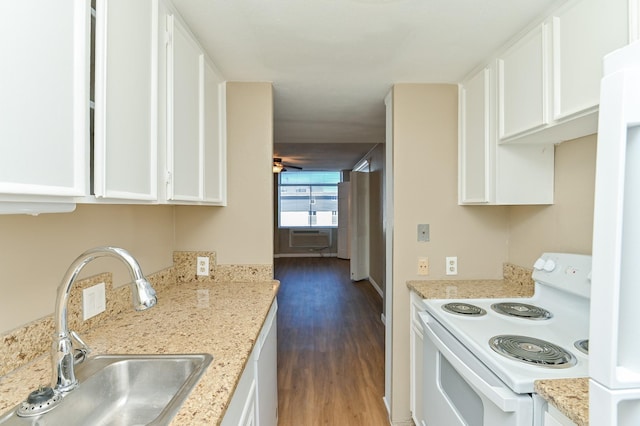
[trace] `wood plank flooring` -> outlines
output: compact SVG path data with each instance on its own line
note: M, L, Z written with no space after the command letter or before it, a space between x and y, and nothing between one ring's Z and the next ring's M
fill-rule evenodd
M281 281L278 297L278 392L279 426L335 425L356 426L376 426L389 425L388 415L382 399L384 394L384 327L381 321L382 299L367 281L350 282L349 261L335 258L281 258L274 261L275 278Z

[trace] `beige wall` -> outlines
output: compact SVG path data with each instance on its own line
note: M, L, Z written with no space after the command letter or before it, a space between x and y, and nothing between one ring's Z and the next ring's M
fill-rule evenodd
M218 264L273 264L273 182L272 163L273 129L273 96L271 83L245 83L235 82L227 84L227 138L228 206L218 208L181 206L176 207L176 250L215 250L218 256Z
M513 206L509 208L509 240L508 261L522 266L531 267L533 263L542 252L569 252L591 254L595 179L596 135L591 135L579 139L568 141L556 146L555 157L555 173L554 204L550 206Z
M144 273L151 273L171 266L174 234L173 223L173 206L136 206L78 205L76 212L61 214L46 214L38 216L12 215L0 216L0 311L0 332L7 331L53 312L56 290L66 270L73 260L86 250L93 247L107 245L119 246L129 250L140 263ZM114 284L119 285L128 282L128 272L117 260L104 258L91 263L83 272L83 276L105 271L114 272Z
M457 205L457 85L397 84L394 88L393 154L394 196L393 263L393 289L393 295L391 413L393 422L409 420L409 292L405 281L423 278L436 279L445 277L445 256L457 255L459 260L459 279L472 278L499 278L502 274L502 264L507 258L508 223L507 207L463 207ZM431 272L428 277L417 277L417 259L421 255L430 259ZM417 226L420 222L430 224L431 242L417 243Z
M370 224L369 271L370 278L376 282L384 294L385 288L385 246L383 220L384 199L384 171L385 157L384 159L385 148L384 144L378 144L369 156L370 163L369 180L370 195L369 224Z

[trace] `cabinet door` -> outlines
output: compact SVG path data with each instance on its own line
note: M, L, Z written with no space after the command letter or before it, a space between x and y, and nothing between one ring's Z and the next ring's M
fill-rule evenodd
M0 26L4 34L0 39L0 50L4 63L0 70L0 185L0 193L61 196L82 196L86 194L86 180L88 160L89 120L89 53L90 9L87 0L77 0L59 2L22 0L0 2Z
M460 204L469 203L487 203L489 199L490 169L490 150L491 146L490 129L490 68L485 68L460 86L460 108L459 115L460 125L459 148L459 200Z
M424 361L423 352L423 339L422 326L419 319L419 313L425 310L424 306L420 298L415 292L411 292L410 297L410 313L411 317L410 326L410 408L413 420L416 425L423 425L425 417L423 399L424 394L423 389L423 365Z
M226 99L225 84L222 78L207 60L203 62L203 98L201 124L202 137L204 141L204 201L218 205L226 205Z
M499 139L503 139L544 126L547 122L547 90L546 53L547 49L545 24L536 27L498 58L498 119Z
M185 201L201 201L203 197L203 154L204 146L200 130L200 119L201 107L200 88L201 72L205 61L203 52L182 23L170 14L168 25L171 40L168 47L168 72L167 79L168 83L167 140L167 168L169 174L167 196L168 200Z
M604 55L627 44L629 36L629 0L574 0L554 13L552 18L553 28L553 119L558 120L597 106L599 102L600 88L600 81L602 77L602 59Z
M277 320L276 316L277 302L274 300L274 304L265 322L264 328L261 332L260 344L262 345L258 350L256 361L256 402L257 424L261 426L277 426L278 420L278 399L277 364Z
M94 149L94 194L99 197L145 200L157 200L157 100L158 78L157 41L157 0L98 0L96 8L96 74Z
M556 408L550 404L547 403L546 411L544 411L543 422L543 426L575 426L577 425Z

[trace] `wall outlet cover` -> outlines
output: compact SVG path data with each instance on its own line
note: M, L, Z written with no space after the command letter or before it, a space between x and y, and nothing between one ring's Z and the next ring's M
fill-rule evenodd
M196 275L201 276L208 276L210 275L209 270L209 257L207 256L198 256L197 259L196 271Z
M457 256L449 256L451 257L446 257L446 275L457 275L458 271Z
M418 275L423 275L421 276L429 275L429 264L428 257L419 257L418 260Z

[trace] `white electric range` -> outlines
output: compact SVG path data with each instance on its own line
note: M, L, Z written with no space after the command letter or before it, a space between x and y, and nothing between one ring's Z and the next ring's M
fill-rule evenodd
M535 283L534 297L528 298L490 299L424 299L426 311L420 314L424 333L424 409L427 425L514 426L529 426L538 424L537 401L533 396L535 380L546 379L588 377L589 304L591 256L561 253L545 253L535 262L533 276Z

